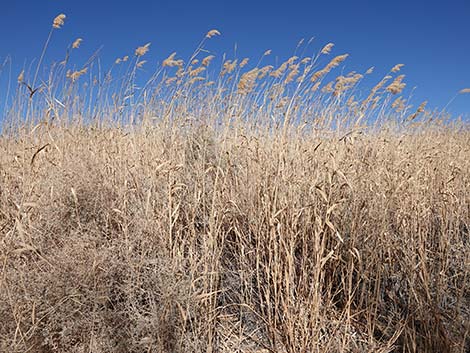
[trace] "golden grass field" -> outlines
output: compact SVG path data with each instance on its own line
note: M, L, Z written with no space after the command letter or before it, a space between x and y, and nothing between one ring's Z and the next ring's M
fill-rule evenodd
M225 60L219 70L202 49L219 32L210 31L188 61L171 54L137 90L150 43L117 60L108 72L100 72L92 59L84 67L71 67L68 61L82 41L73 41L64 60L53 65L42 80L42 54L36 69L22 71L0 140L0 352L289 352L470 352L470 133L467 122L426 110L424 103L413 109L401 94L405 87L401 64L365 92L357 86L373 72L330 76L348 55L331 56L332 43L320 49L314 57L295 56L276 66L264 65L268 52L254 65L246 60ZM66 18L56 17L43 52Z

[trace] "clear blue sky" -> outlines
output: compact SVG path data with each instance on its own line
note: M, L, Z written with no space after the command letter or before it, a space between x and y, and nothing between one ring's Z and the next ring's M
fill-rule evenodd
M14 69L19 70L25 63L39 57L53 18L61 12L67 15L65 27L55 32L45 63L62 57L66 46L78 36L84 39L79 55L83 55L83 61L103 44L102 62L111 63L116 57L133 53L136 46L152 41L151 50L147 59L150 63L160 61L173 51L177 51L183 58L190 54L204 34L210 29L217 28L223 35L210 41L209 46L219 57L225 52L232 53L236 43L239 57L257 57L269 48L283 60L291 55L299 39L315 37L314 48L319 49L328 42L335 42L334 54L350 53L350 57L345 63L346 69L361 72L372 66L376 66L375 79L379 79L396 63L405 63L402 73L406 74L407 88L417 87L414 94L417 103L429 99L429 107L442 107L462 88L470 87L470 0L416 1L412 0L380 1L351 0L309 1L292 0L283 2L250 0L222 1L161 1L141 0L137 1L81 0L2 0L0 12L0 61L9 55L13 58ZM456 114L470 114L470 94L458 96L447 109Z

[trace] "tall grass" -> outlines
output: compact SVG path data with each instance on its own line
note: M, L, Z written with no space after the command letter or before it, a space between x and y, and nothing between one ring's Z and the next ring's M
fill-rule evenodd
M105 73L94 56L82 67L70 67L70 59L81 43L74 41L62 62L53 65L38 87L29 84L27 71L20 74L15 99L11 102L0 143L0 351L5 352L465 352L470 350L470 236L470 135L466 122L444 120L442 115L426 111L424 103L414 110L400 94L405 87L400 64L364 94L357 85L373 71L329 77L348 55L329 56L334 46L330 43L311 56L303 57L306 48L300 42L296 54L276 67L269 65L269 50L253 65L246 59L224 59L219 70L211 69L218 59L207 55L205 44L220 32L211 30L187 62L172 53L146 81L141 77L150 43L137 48L133 55L121 57ZM43 71L39 63L32 81ZM54 20L54 31L65 23L59 23Z

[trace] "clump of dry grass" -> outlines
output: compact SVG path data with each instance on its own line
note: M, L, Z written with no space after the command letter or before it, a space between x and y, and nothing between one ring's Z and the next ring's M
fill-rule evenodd
M208 70L215 56L198 57L206 40L220 33L209 31L187 64L172 53L138 91L135 84L149 44L138 48L132 61L127 54L115 61L116 66L128 65L121 77L113 74L114 66L100 77L91 59L80 71L66 62L52 69L46 86L36 94L23 95L29 75L23 71L18 79L18 97L14 100L0 140L0 318L0 351L15 352L462 352L470 350L469 226L470 222L470 137L468 125L425 111L425 103L412 110L403 97L393 97L404 89L403 76L385 76L363 99L357 87L365 76L355 72L324 82L347 55L337 56L324 66L320 60L334 48L331 42L311 58L293 56L279 65L250 66L248 60L226 59L216 75ZM89 76L85 88L77 83ZM391 70L392 74L401 70L401 63ZM82 71L91 75L70 76Z
M285 141L281 137L238 130L224 136L205 126L186 132L163 127L142 129L130 133L116 128L96 130L90 127L41 127L18 138L1 138L1 248L2 266L0 339L4 351L118 351L223 351L263 349L283 352L327 351L336 352L356 351L459 352L468 348L469 314L468 257L469 193L469 134L446 129L399 136L388 133L358 136L351 140L324 140L314 135L296 135Z

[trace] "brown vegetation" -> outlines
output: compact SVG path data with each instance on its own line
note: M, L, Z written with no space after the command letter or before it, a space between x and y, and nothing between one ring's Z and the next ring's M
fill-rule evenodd
M364 77L353 72L331 82L322 82L347 56L338 56L325 65L319 65L322 56L331 53L332 43L308 60L294 56L276 68L270 65L251 67L245 59L241 68L236 59L225 62L213 82L205 69L213 58L202 50L205 40L221 33L211 30L186 65L173 53L138 92L135 88L136 77L149 44L116 61L114 68L128 63L123 75L113 80L111 70L100 76L90 60L83 68L68 67L68 59L53 67L47 81L39 87L27 85L28 72L21 72L17 93L0 141L0 352L467 352L470 348L470 237L470 134L466 123L444 121L441 114L424 111L424 104L413 111L404 97L393 97L405 88L402 74L385 87L386 77L361 99L356 86ZM56 29L62 27L64 16L53 21ZM400 70L400 64L392 69L390 75Z

